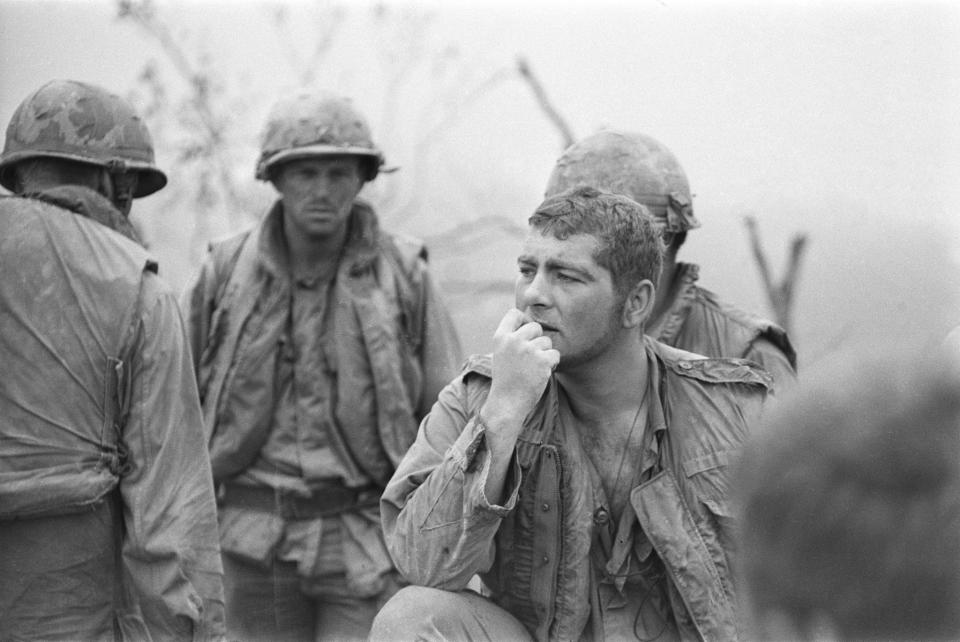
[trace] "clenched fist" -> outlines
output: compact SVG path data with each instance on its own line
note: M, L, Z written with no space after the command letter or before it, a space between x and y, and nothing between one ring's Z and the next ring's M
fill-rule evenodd
M534 322L528 322L521 311L513 309L505 314L494 334L493 371L492 387L487 402L487 414L503 418L510 417L519 425L533 409L541 396L553 371L560 359L560 353L553 348L551 339L543 334L541 326Z

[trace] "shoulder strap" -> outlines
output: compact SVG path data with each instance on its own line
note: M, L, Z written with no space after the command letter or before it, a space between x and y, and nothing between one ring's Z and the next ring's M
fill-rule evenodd
M219 247L214 259L217 267L219 285L214 300L214 312L211 321L212 332L220 325L222 316L228 310L231 317L223 337L216 346L209 342L200 363L213 362L219 356L216 363L210 363L213 367L204 391L203 415L207 441L212 438L221 395L230 363L230 358L235 352L244 320L248 317L256 303L256 296L237 296L245 285L252 281L257 264L257 234L247 233L236 239L231 239ZM223 257L223 262L218 261L218 257Z
M785 330L775 323L756 314L743 310L732 304L722 300L713 292L700 286L696 286L697 295L701 301L721 315L728 321L741 327L752 342L758 338L762 338L770 342L782 352L795 371L797 366L796 352Z
M763 338L769 341L782 352L792 367L796 370L796 352L785 330L775 323L757 315L743 310L731 304L715 300L715 304L724 315L745 327L750 329L756 338Z
M219 285L213 301L215 307L218 307L225 293L239 259L242 249L247 245L246 241L252 236L251 230L244 233L236 235L218 243L211 243L209 249L213 258L216 277L216 281Z
M730 358L708 358L667 345L650 338L649 342L660 361L668 369L678 375L710 383L741 383L761 386L767 390L773 389L772 377L758 365L746 359Z
M390 274L382 274L384 280L392 278L396 288L402 317L402 328L406 342L417 352L420 348L423 329L423 320L413 281L413 273L419 260L427 261L427 250L423 243L411 237L383 234L381 238L382 255Z

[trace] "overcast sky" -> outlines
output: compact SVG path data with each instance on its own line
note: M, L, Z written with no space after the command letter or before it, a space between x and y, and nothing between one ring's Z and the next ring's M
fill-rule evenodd
M813 239L803 275L801 335L825 335L868 314L876 335L910 326L910 317L931 317L933 333L960 321L957 274L960 250L960 2L675 2L671 0L619 2L480 2L421 3L434 15L424 47L454 50L460 64L479 78L511 65L516 55L524 54L579 137L606 125L648 132L668 145L682 161L696 194L695 208L705 226L690 237L687 257L705 264L704 282L750 308L765 306L744 240L741 216L757 212L772 255L778 262L792 232L805 230ZM32 0L0 0L0 121L6 123L21 98L48 79L69 76L129 93L146 61L161 56L158 47L128 22L116 22L114 3L89 0L54 3ZM538 201L560 144L556 131L537 108L528 89L515 81L495 86L465 112L434 152L445 160L430 189L446 189L470 175L498 175L498 190L474 196L495 203L520 222ZM257 129L275 95L296 85L282 42L270 25L263 4L216 2L158 3L165 18L207 48L231 83L248 83L253 101L249 136L251 172ZM330 85L346 84L375 123L385 119L373 97L383 76L356 77L357 64L370 50L370 32L359 22L342 30L347 43L338 49L345 75L329 74ZM313 22L295 20L287 38L302 45L315 36ZM306 2L288 3L292 16L310 15ZM407 220L415 234L436 222ZM397 11L414 5L388 2ZM895 308L896 322L882 324ZM462 202L447 200L455 211Z

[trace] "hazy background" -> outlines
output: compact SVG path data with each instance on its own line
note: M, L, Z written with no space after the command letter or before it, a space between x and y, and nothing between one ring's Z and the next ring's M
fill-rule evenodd
M516 56L525 57L557 110L580 138L605 125L645 132L661 140L679 156L695 192L694 209L704 226L690 234L680 259L702 264L702 284L743 307L770 315L742 222L743 215L755 215L773 268L781 272L790 238L797 232L810 237L798 284L793 334L803 365L812 365L839 349L858 345L885 352L895 344L931 345L960 323L960 8L951 2L533 2L362 3L144 2L0 0L0 120L5 126L19 101L49 78L71 78L100 84L133 100L152 127L160 165L171 178L166 190L134 204L134 217L161 263L162 275L182 289L201 258L206 242L252 224L271 203L272 189L253 180L259 133L270 105L282 94L308 84L350 94L372 122L375 138L398 171L381 177L366 190L388 228L424 237L469 352L486 350L494 324L510 303L518 231L541 198L547 175L563 147L562 138L516 70Z

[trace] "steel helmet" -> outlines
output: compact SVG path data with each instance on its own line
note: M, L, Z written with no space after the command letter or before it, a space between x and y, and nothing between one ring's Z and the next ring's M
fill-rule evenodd
M55 80L46 84L27 97L17 108L7 128L4 148L0 158L0 184L13 192L15 175L9 170L19 162L36 158L59 158L101 166L116 172L136 172L139 178L132 197L147 196L164 187L167 181L166 175L155 166L153 145L148 129L127 101L97 86L70 80Z
M546 196L550 197L572 188L586 185L625 195L646 206L669 232L681 232L701 226L693 214L691 195L688 179L676 158L666 147L651 137L637 133L603 130L568 147L556 163L547 184Z
M281 163L297 159L331 155L357 155L365 160L365 180L374 180L384 162L384 157L372 141L370 129L365 119L348 98L326 92L315 93L301 93L278 101L269 114L261 142L261 151L256 170L256 178L270 181L272 168Z

